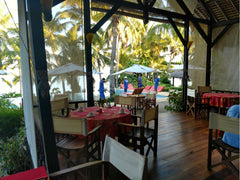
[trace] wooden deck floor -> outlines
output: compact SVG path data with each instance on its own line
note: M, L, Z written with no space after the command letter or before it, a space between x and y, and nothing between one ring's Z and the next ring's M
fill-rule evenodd
M208 138L208 120L195 120L190 116L189 116L184 113L164 112L160 114L159 118L158 145L158 155L156 160L153 159L152 153L150 153L148 159L148 163L149 179L156 180L164 180L168 179L175 180L204 180L202 179L215 180L213 179L222 180L235 180L239 179L238 175L232 173L231 169L223 165L216 167L211 171L207 171L207 160ZM221 159L217 152L213 154L214 161L217 161ZM238 159L235 163L239 164Z
M153 159L153 154L154 153L150 152L148 158L148 180L216 180L238 180L239 176L233 173L231 169L227 166L223 165L216 167L211 171L207 171L207 160L208 138L208 120L195 120L190 116L184 113L166 112L160 112L159 116L158 147L158 154L156 159ZM219 161L221 158L216 151L213 155L214 161ZM239 161L237 160L235 162L239 167ZM63 162L62 160L59 161Z

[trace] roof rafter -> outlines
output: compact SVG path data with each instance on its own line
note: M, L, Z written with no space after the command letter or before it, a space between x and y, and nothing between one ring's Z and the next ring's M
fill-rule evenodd
M166 17L169 17L177 19L184 20L188 19L189 18L185 15L175 12L173 12L165 10L152 7L149 7L148 10L149 13L154 13L154 14ZM138 4L127 1L122 1L121 6L119 9L126 9L124 8L130 9L136 11L144 11L143 6L141 6ZM114 4L119 1L117 0L93 0L91 1L97 3L99 2L113 5ZM200 19L192 17L196 20L196 21L201 23L208 24L210 23L209 20Z
M207 36L199 24L193 16L189 9L188 8L183 1L184 0L176 0L177 2L186 14L192 22L205 41L206 43L208 42L208 38Z
M130 17L139 19L143 19L143 15L139 15L126 12L122 11L116 11L115 14L122 15ZM169 20L168 19L164 19L156 18L149 17L149 20L156 22L162 23L166 23L170 24ZM96 11L102 12L106 12L110 11L108 9L93 7L91 7L91 10ZM178 26L180 27L184 27L184 24L179 22L175 22L177 21L173 22Z

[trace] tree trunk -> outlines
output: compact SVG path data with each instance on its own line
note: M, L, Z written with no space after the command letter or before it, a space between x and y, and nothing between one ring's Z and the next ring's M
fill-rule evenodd
M116 72L120 71L119 70L119 49L120 45L119 47L119 42L117 38L117 43L118 41L117 46L117 50L116 54L117 52L116 58L117 62L116 67ZM118 77L120 76L116 75L116 80L115 87L118 87Z
M116 54L117 40L117 30L118 20L118 16L114 15L112 16L113 20L112 19L113 23L113 34L112 49L111 57L110 72L110 96L114 95L115 94L114 83L114 78L112 74L114 73L114 62Z

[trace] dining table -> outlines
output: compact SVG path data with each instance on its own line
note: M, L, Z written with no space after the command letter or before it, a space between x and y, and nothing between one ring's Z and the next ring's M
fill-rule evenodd
M75 110L70 112L69 117L72 118L86 118L87 120L88 131L90 131L96 127L101 124L103 125L100 132L101 140L104 141L105 137L107 134L111 137L113 138L118 135L117 134L117 126L113 123L116 122L127 123L131 124L132 123L131 114L129 110L127 108L121 107L114 106L110 107L106 107L92 106L94 107L89 107L81 108L81 111L78 109ZM123 108L124 112L120 114L120 109L121 109ZM91 113L95 116L89 117L89 113Z
M209 98L209 105L212 106L219 108L229 108L229 107L238 103L239 103L240 94L239 96L239 94L225 93L204 93L203 96L203 98Z

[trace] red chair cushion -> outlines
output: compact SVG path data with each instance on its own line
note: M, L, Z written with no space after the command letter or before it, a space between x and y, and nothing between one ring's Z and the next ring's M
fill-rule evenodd
M149 92L149 91L152 86L151 85L147 85L143 90L142 92L147 93L145 92Z
M157 91L157 92L161 92L164 88L164 86L158 86Z
M135 89L132 85L132 84L129 83L128 86L128 90L134 90Z
M153 85L150 89L150 91L155 91L154 87Z
M44 166L43 166L33 169L21 172L7 176L0 178L2 180L36 180L41 179L48 178L48 175Z

